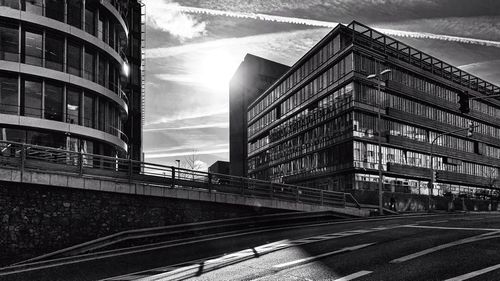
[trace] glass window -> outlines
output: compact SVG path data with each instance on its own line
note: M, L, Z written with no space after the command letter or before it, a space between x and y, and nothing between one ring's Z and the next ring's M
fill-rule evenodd
M81 28L82 14L82 1L80 0L68 0L67 3L67 23L78 28Z
M0 25L0 60L19 61L18 48L19 45L18 40L19 35L18 27L12 26L13 27L8 26L4 26Z
M19 9L19 1L17 0L0 0L0 6L5 6L15 9Z
M111 47L112 48L116 50L115 41L115 26L114 22L111 21L113 20L110 20L109 25L109 44Z
M26 131L24 130L15 129L7 128L0 128L0 139L15 142L25 143L26 141Z
M43 15L43 0L22 0L22 10L27 12L39 15Z
M95 35L95 9L94 11L93 7L89 7L87 2L85 13L85 31L93 35Z
M7 114L11 114L18 115L18 81L17 77L0 76L0 113Z
M42 58L43 56L42 51L43 41L42 37L43 37L41 32L24 31L25 36L24 55L24 62L31 65L42 66Z
M107 64L103 54L100 54L99 59L99 67L97 77L98 83L103 86L106 87L106 78L106 68Z
M61 71L63 70L64 53L64 39L47 33L46 35L45 52L45 67L56 70Z
M42 116L42 83L37 81L24 80L24 93L23 97L24 101L23 104L24 114L22 115L27 116L41 118Z
M106 122L105 120L106 116L106 101L102 99L100 99L99 102L99 112L98 129L102 131L104 131Z
M88 93L85 93L84 98L84 126L95 128L95 120L94 111L95 107L94 100L94 96Z
M81 75L81 47L75 44L71 43L68 42L67 47L67 72L74 75L79 76Z
M45 0L45 4L46 10L45 8L46 17L54 19L59 21L64 22L64 17L65 13L64 9L64 5L63 1L59 0Z
M79 124L80 116L79 111L80 113L80 92L74 89L68 89L67 92L67 107L66 109L67 113L66 122L70 123L71 124Z
M116 68L115 68L113 63L109 63L109 72L108 70L109 77L108 88L114 92L117 92L118 90L117 79L116 72Z
M94 81L95 75L95 52L91 51L93 50L86 49L85 52L85 57L84 64L85 62L84 73L84 78L89 80Z
M97 28L97 37L100 39L104 41L106 41L106 30L105 25L106 23L105 18L104 11L101 10L99 13L98 23Z
M45 119L60 121L63 121L63 86L47 83L45 85L44 108L45 106L44 115Z

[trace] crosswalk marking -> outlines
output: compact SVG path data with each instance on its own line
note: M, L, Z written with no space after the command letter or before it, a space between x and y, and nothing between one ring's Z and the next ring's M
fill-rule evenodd
M353 280L360 277L367 275L372 273L372 271L361 271L354 273L344 277L337 279L333 280L336 281L346 281Z
M452 278L445 280L446 281L461 281L469 279L495 270L500 269L500 264L496 264L498 265L491 266L480 270L475 271L465 274Z

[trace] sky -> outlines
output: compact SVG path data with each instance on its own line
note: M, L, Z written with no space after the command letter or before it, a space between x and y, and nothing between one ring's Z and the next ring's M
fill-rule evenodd
M162 0L145 0L146 8L146 94L144 140L145 161L176 166L179 159L182 167L187 167L195 155L197 168L205 169L217 160L229 160L229 100L228 91L230 78L247 53L253 54L291 66L333 28L338 23L346 24L354 20L378 29L403 42L495 84L500 85L500 1L496 0L286 0L184 0L180 1Z

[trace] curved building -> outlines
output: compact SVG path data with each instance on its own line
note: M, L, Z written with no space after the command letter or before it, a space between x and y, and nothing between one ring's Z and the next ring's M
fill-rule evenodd
M20 142L104 155L140 159L142 138L141 137L143 82L141 69L142 65L142 22L140 1L86 0L0 0L0 140Z

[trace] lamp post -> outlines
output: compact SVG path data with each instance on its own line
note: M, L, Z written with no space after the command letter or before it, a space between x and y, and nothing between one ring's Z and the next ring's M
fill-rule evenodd
M175 160L177 163L177 167L180 168L180 160Z
M377 73L368 75L367 78L370 79L377 78L377 89L378 111L377 122L378 144L378 167L379 179L378 183L379 211L379 215L383 215L383 177L382 156L381 142L382 144L381 128L381 76L392 71L389 69L385 69Z

